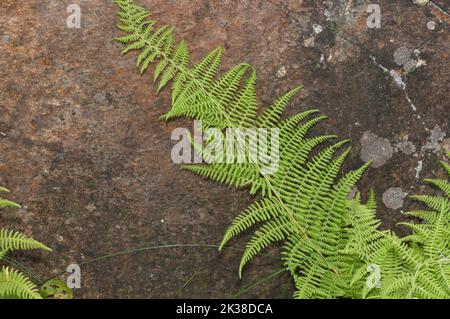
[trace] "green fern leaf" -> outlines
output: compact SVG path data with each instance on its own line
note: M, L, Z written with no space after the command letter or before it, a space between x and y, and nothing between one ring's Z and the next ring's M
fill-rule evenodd
M0 229L0 251L24 250L35 249L41 249L51 251L51 249L39 242L20 233L13 230Z
M42 299L35 284L33 283L26 277L18 271L12 270L6 267L3 267L0 273L0 297L5 298L35 299Z

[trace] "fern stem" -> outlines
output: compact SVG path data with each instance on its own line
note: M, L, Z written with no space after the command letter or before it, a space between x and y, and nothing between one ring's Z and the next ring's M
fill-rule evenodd
M15 268L19 269L20 270L28 275L28 277L33 278L33 281L36 282L41 282L39 278L28 268L14 259L7 256L4 256L2 259Z
M428 261L425 261L419 265L416 270L413 278L412 279L411 286L406 297L407 299L411 299L415 289L416 285L416 281L422 267L428 263Z
M176 291L173 298L177 298L178 295L188 286L197 275L199 271L195 271L184 284L183 286Z
M154 250L168 248L212 248L216 249L219 248L219 245L209 244L165 244L167 245L147 246L145 247L126 250L121 251L104 255L78 264L80 267L85 266L89 264L107 259L117 257L123 255L141 252L150 250ZM59 276L67 272L64 270L44 280L39 281L39 284L43 284L49 280ZM269 254L260 254L264 256L279 260L279 258ZM245 250L234 248L230 248L230 249L243 252Z
M259 280L254 283L251 283L246 286L242 289L233 295L232 298L238 298L243 294L249 290L262 283L277 276L283 272L285 271L284 267L283 269L280 269L266 277L263 278Z

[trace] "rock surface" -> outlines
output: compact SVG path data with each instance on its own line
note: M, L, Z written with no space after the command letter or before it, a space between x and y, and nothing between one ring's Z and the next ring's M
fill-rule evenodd
M107 254L150 246L172 244L218 244L229 222L253 200L246 192L219 186L180 170L170 159L171 131L176 127L193 127L189 121L159 122L158 118L171 105L167 90L157 96L149 74L139 76L132 56L120 56L121 46L110 40L117 35L115 9L110 0L72 1L81 7L81 29L67 29L67 3L62 1L25 1L3 0L0 5L0 184L9 187L13 193L8 197L23 204L22 210L2 210L0 217L0 227L15 227L54 248L52 253L35 252L16 255L42 279L62 271L71 263L82 263ZM402 219L401 213L382 204L382 194L391 187L399 187L409 194L429 191L416 177L416 169L420 160L420 178L442 176L436 164L448 143L449 123L449 16L430 5L419 7L408 1L379 0L381 11L381 29L368 29L366 8L370 1L334 1L272 0L268 1L138 0L152 11L154 18L177 27L177 35L185 39L195 60L219 45L225 48L223 65L226 69L242 61L250 62L258 71L258 92L264 106L295 85L302 84L306 88L288 109L289 115L315 106L330 118L313 130L317 133L335 133L353 140L353 148L345 169L361 166L362 135L369 131L395 145L407 141L414 154L396 151L381 167L371 167L357 188L364 194L373 187L378 195L379 216L384 226L402 234L404 230L394 225ZM161 297L231 297L251 282L269 275L280 267L276 249L271 249L246 268L242 282L237 277L237 269L245 238L239 238L220 254L210 247L163 248L124 254L82 265L82 288L75 291L76 298ZM292 288L288 275L280 275L242 293L243 297L288 297ZM411 53L405 68L394 54L400 47ZM416 204L405 198L401 210L408 210ZM435 143L441 148L428 150L427 143Z

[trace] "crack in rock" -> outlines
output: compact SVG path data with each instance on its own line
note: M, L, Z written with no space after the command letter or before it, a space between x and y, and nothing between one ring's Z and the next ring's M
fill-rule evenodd
M403 91L404 91L405 98L408 102L414 113L415 112L417 111L417 107L413 104L406 90L406 84L403 80L401 76L393 69L390 70L385 67L377 62L374 56L370 56L371 59L373 63L386 73L389 74L393 81L395 85Z

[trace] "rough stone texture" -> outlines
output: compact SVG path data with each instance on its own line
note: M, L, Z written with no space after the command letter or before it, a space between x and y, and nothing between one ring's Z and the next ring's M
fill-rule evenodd
M117 35L115 9L111 1L89 0L58 1L4 0L0 3L0 35L7 34L0 46L0 184L11 188L14 194L8 197L24 205L20 211L4 210L0 217L0 227L15 227L53 247L53 253L35 252L15 255L41 278L63 271L72 262L82 263L106 254L147 246L167 244L217 244L231 219L253 200L247 193L216 185L180 170L170 159L172 129L179 126L192 127L188 121L159 122L157 118L168 108L170 101L167 90L157 97L148 74L141 78L134 66L133 56L120 57L121 46L110 41ZM360 166L361 138L366 130L386 139L393 145L408 140L418 151L413 156L397 151L382 167L371 167L357 188L364 193L373 187L378 194L379 214L384 227L403 232L394 225L402 219L401 213L384 207L380 195L391 186L400 187L410 194L428 191L415 177L418 162L423 161L420 178L441 175L435 160L444 158L442 150L435 153L423 148L436 125L449 136L449 17L432 6L416 7L410 1L378 1L382 11L382 29L366 29L366 7L371 1L254 0L250 1L162 0L140 0L160 21L174 25L178 35L187 40L195 60L217 46L224 46L224 68L243 61L250 62L258 72L258 91L261 102L266 105L294 85L303 84L305 89L286 112L292 114L310 107L319 107L330 119L313 130L322 133L337 133L343 138L351 138L355 144L345 169ZM246 270L242 282L237 279L237 269L245 237L231 243L233 248L218 254L212 248L168 248L121 255L82 266L82 288L75 293L77 298L158 297L230 297L253 280L269 275L280 267L276 249L267 250L268 256L257 258ZM288 276L283 275L267 281L244 293L243 297L289 297L291 288ZM81 29L68 29L65 24L68 3L80 4L82 12ZM416 65L405 70L396 64L393 54L400 47L411 48ZM415 204L406 199L402 209L407 210ZM427 28L428 21L435 21L435 30ZM448 138L437 142L448 149Z

